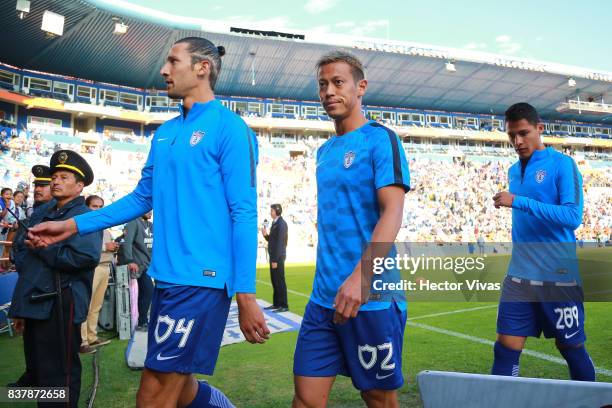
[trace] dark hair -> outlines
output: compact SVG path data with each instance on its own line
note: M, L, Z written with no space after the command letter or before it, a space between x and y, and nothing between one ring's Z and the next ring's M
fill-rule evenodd
M188 44L188 51L191 55L192 65L205 60L210 63L210 70L209 81L211 89L214 90L216 82L221 70L221 58L225 53L225 49L222 45L217 47L211 42L205 38L197 37L185 37L175 42L174 44L184 43Z
M351 68L352 75L355 82L365 79L365 71L364 67L362 63L358 58L351 54L340 50L336 50L322 56L317 62L316 67L318 72L322 66L338 62L343 62L349 65Z
M88 206L89 207L92 201L97 199L102 201L102 205L104 206L104 199L101 197L97 195L90 195L86 198L85 202L86 206Z
M521 102L511 105L505 112L505 118L506 122L511 121L518 121L524 119L534 126L541 122L539 115L536 109L531 105L525 102Z
M270 208L274 210L277 216L280 216L282 213L282 206L279 204L272 204Z
M6 188L2 188L0 191L0 195L5 195L3 194L7 191L11 191L12 193L12 189L11 188L5 187Z
M13 193L13 197L14 197L18 194L21 194L25 196L25 193L23 191L19 190L18 190Z

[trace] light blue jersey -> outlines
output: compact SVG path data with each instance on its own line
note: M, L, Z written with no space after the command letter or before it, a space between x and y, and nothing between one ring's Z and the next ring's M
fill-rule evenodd
M185 118L181 105L181 114L160 126L151 142L151 148L140 180L134 191L108 207L75 218L80 235L130 221L153 209L155 237L151 264L147 272L156 280L167 284L197 286L224 289L232 296L235 292L254 293L257 244L257 214L256 169L258 152L256 137L240 117L224 107L218 100L205 103L195 103Z
M318 208L317 219L318 239L316 272L311 300L321 306L332 309L338 289L361 260L362 253L369 243L374 229L380 217L380 210L377 198L377 189L392 185L398 185L408 191L410 187L408 164L398 136L392 131L376 122L370 121L359 128L341 136L333 136L320 147L317 154L317 192ZM390 306L390 301L370 301L361 307L360 310L376 310L385 309Z
M513 252L507 275L533 280L556 282L564 282L579 281L574 230L582 223L583 202L582 178L573 159L550 148L536 150L526 163L519 161L509 168L510 192L515 195L512 206L512 230Z

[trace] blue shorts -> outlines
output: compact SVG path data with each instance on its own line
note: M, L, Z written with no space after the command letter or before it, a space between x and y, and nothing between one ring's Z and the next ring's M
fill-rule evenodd
M145 367L152 370L168 373L172 372L185 374L198 373L212 376L216 364L231 302L225 290L212 288L189 286L172 286L164 288L155 288L153 295L151 307L151 315L148 333L148 346Z
M404 381L402 373L402 355L403 337L407 316L406 311L402 311L395 302L386 310L360 311L356 318L349 319L345 324L339 325L333 323L334 310L323 307L310 301L307 306L298 337L294 358L294 375L309 377L331 377L339 374L351 377L354 387L362 391L375 389L384 390L394 390L400 388Z
M504 282L498 311L497 324L497 333L507 335L529 337L539 337L543 333L546 338L555 338L561 345L578 345L586 341L586 336L584 328L585 316L583 302L577 300L581 298L581 288L577 286L560 288L555 290L555 301L548 301L550 288L541 286L534 286L522 279L520 283L507 276ZM561 298L564 292L568 300L562 302ZM542 300L537 302L538 297Z

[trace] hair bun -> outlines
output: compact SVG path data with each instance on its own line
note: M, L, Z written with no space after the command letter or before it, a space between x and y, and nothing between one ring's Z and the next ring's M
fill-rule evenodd
M225 55L226 52L225 47L221 46L218 46L217 48L219 56L221 57Z

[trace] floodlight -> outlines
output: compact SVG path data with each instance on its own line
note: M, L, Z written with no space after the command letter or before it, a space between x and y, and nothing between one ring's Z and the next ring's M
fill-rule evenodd
M127 33L128 27L128 25L127 25L122 22L116 22L114 27L114 31L113 33L118 35L122 35L126 33Z
M61 36L63 33L65 16L49 11L50 10L45 10L43 15L41 29L49 34Z
M20 19L24 19L30 11L30 0L17 0L16 5L16 9L18 13L18 15Z

